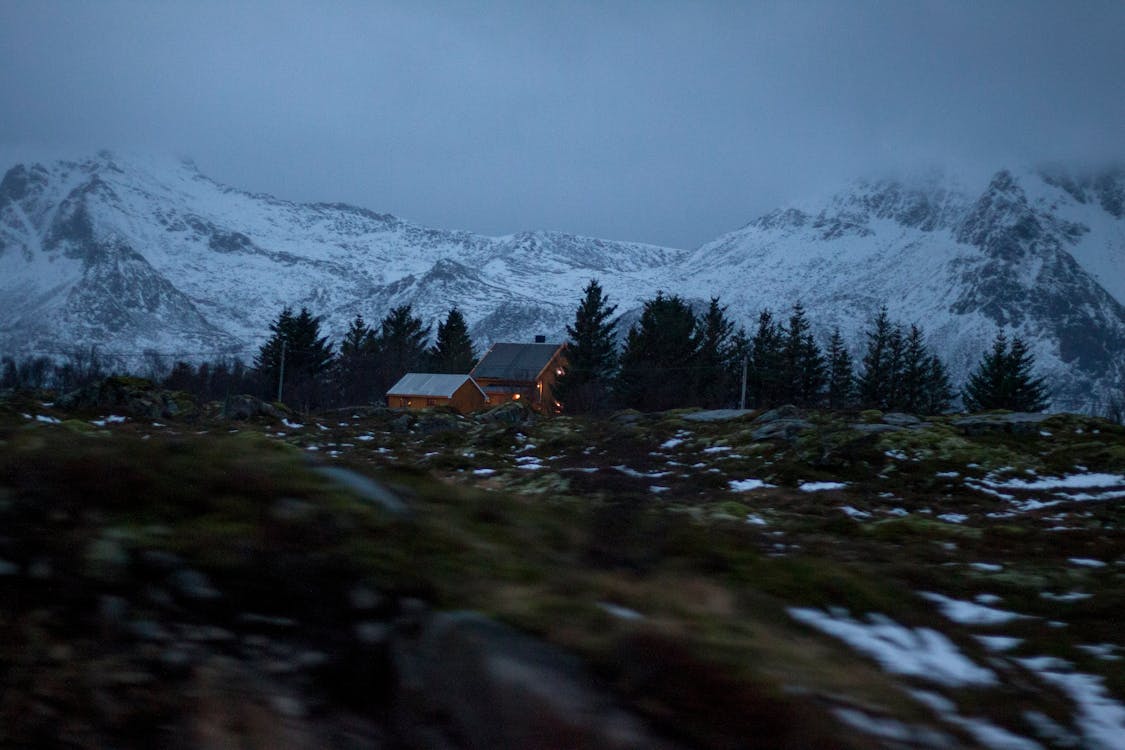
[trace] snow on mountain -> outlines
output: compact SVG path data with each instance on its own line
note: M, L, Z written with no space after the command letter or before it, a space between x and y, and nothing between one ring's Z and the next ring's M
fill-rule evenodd
M999 326L1026 338L1057 391L1056 406L1090 409L1101 393L1121 386L1125 332L1125 171L1079 174L1061 168L997 172L986 185L937 173L913 180L860 181L827 198L772 212L693 251L539 231L494 237L420 227L391 216L341 204L297 204L218 185L188 164L101 153L94 159L14 166L0 182L0 352L62 354L88 344L134 358L146 350L196 359L224 354L250 358L282 306L306 306L325 319L328 332L337 338L357 313L374 323L394 305L410 303L426 321L437 321L454 303L463 310L479 346L498 340L527 340L539 332L560 340L587 279L598 277L626 320L635 319L637 306L660 289L698 301L719 295L737 321L750 327L763 306L783 315L796 300L803 301L822 336L836 326L858 346L863 328L881 303L900 321L921 323L958 380L974 365Z

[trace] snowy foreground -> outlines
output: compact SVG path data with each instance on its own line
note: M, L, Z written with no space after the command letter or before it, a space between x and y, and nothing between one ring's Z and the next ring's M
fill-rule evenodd
M27 398L1 411L0 499L62 497L48 487L65 477L97 513L71 541L92 567L90 588L121 602L129 634L146 622L168 634L164 640L121 636L186 655L176 674L197 680L214 648L176 628L218 628L249 674L275 664L269 680L299 705L270 703L271 711L327 721L337 704L321 695L316 670L276 666L301 659L265 654L278 627L305 634L343 629L396 651L397 625L360 613L341 623L319 596L360 581L383 598L418 597L436 610L475 609L579 656L632 719L673 746L722 748L751 736L766 745L857 747L1125 748L1125 535L1125 427L1061 414L1013 432L1001 414L986 428L950 417L921 420L813 413L619 414L603 419L537 419L509 407L470 418L443 412L408 414L369 409L231 423L204 407L186 419L157 419L96 406L76 415ZM162 585L148 573L138 599L107 559L150 559L168 546L208 582L194 581L203 605L183 605L184 579L171 586L175 614L149 596ZM0 539L0 590L32 574L36 562L68 554L56 546L36 557L32 542ZM93 665L109 657L87 642L66 645ZM91 466L112 466L132 480L104 480ZM332 647L308 641L303 646L333 663ZM16 620L5 633L13 645L27 637ZM779 420L800 422L789 432L761 428ZM99 738L121 738L93 716ZM29 513L20 502L0 506L2 514ZM121 493L144 493L141 513ZM23 521L25 531L60 520ZM194 485L210 488L205 499L192 495ZM531 658L514 646L507 659Z

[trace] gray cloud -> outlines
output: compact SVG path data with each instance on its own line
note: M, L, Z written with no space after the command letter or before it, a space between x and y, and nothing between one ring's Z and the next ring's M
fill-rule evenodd
M538 227L680 246L694 246L807 192L862 174L940 163L986 170L1019 162L1120 160L1125 152L1125 97L1120 96L1125 5L1119 2L813 2L429 3L165 2L110 0L94 3L8 1L0 9L0 154L27 153L34 147L88 152L102 147L167 151L192 156L203 172L230 184L298 200L344 200L434 226L500 233Z

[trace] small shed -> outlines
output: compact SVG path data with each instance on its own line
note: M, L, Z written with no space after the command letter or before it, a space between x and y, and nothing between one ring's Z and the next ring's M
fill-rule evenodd
M488 398L471 376L464 374L417 373L406 373L386 394L388 406L394 408L422 409L429 407L446 405L451 406L461 413L466 413L486 406Z
M566 370L565 344L545 342L538 340L534 343L495 343L485 354L470 374L493 404L511 400L520 400L538 410L550 413L557 412L559 407L554 398L553 387L556 380Z

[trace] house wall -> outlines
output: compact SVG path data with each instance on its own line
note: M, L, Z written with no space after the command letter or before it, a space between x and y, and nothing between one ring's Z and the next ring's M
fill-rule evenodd
M453 397L448 402L461 413L467 413L482 408L487 405L484 394L475 386L470 382L466 381L453 395Z

